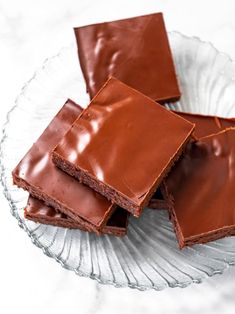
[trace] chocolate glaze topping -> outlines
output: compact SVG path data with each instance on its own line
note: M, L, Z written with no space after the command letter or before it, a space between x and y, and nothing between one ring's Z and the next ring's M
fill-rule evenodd
M172 101L179 100L180 94L169 44L162 13L157 13L148 15L115 21L79 27L74 29L78 48L78 52L81 68L83 72L89 94L92 99L95 95L109 77L114 76L139 91L159 102Z
M197 243L202 243L210 241L226 236L235 234L235 200L234 196L235 176L235 128L230 128L219 133L202 138L198 141L189 143L184 154L180 160L175 166L165 181L167 191L173 199L173 205L171 208L171 216L174 223L180 247Z
M197 138L198 138L213 134L230 127L235 127L235 119L233 118L225 118L214 116L205 115L189 113L173 111L177 114L183 118L195 124L195 127L193 135ZM148 205L148 207L152 208L153 209L168 209L170 205L170 200L165 196L159 195L160 191L160 189L158 189L156 193L153 196Z
M235 127L235 119L233 118L223 118L215 116L211 116L198 114L182 112L176 111L172 111L174 112L183 118L191 122L191 123L195 123L195 128L193 134L196 138L198 138L213 134L230 127ZM168 209L170 205L168 200L165 195L166 200L162 195L159 195L159 188L156 193L153 196L148 205L148 207L155 209Z
M205 115L179 112L174 111L175 113L179 115L183 118L195 124L194 136L197 138L200 138L220 131L230 127L235 127L235 118L225 118L214 116Z

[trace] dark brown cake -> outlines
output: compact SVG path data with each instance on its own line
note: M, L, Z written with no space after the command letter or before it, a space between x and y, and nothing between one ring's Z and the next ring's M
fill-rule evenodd
M231 128L222 131L216 134L210 135L188 144L184 154L164 182L168 197L172 199L172 205L170 208L171 218L174 225L180 248L199 243L204 243L218 239L227 236L235 235L235 200L234 196L235 176L235 128Z
M85 225L79 223L71 218L65 214L57 211L52 207L48 206L42 201L35 198L30 195L28 199L27 205L24 212L25 218L29 219L35 222L67 228L75 229L79 229L85 231L92 231L92 229L85 227ZM129 215L127 211L118 207L117 207L107 222L107 223L100 231L101 234L109 234L117 236L123 236L127 233L128 217Z
M173 111L177 114L183 118L195 124L195 127L193 135L197 138L203 137L206 136L213 134L230 127L235 127L235 119L233 118L225 118L214 116L205 115L188 113L183 112L179 112ZM165 196L161 195L161 192L159 188L156 193L153 196L148 205L149 208L156 209L169 209L170 204L169 200L165 199L167 198L166 194Z
M151 197L173 164L180 155L194 128L194 125L162 107L149 98L114 78L110 78L89 105L82 113L55 149L53 153L53 161L64 171L75 177L106 197L113 202L126 209L136 216L140 215L142 208L148 204Z
M96 24L80 27L74 29L77 42L78 53L81 67L91 100L110 76L114 76L125 83L160 103L179 100L180 96L180 91L178 85L172 56L169 44L162 13L156 13L148 15L131 18L115 21Z
M78 182L77 180L63 172L55 166L51 159L51 151L69 129L72 124L82 111L83 109L69 99L53 119L45 130L13 171L13 179L15 184L29 191L32 196L42 200L48 205L53 207L57 210L64 213L80 224L83 224L86 229L90 229L97 232L105 225L116 206L99 194L88 187Z

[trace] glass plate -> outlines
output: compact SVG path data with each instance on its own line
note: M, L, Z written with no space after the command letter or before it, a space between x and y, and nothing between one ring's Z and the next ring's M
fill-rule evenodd
M52 257L64 267L82 276L87 276L104 284L112 284L118 287L129 287L143 290L152 288L158 290L168 287L185 287L194 282L199 283L206 278L222 272L231 264L235 264L235 237L230 237L203 245L197 245L179 251L175 235L166 211L157 211L146 209L139 220L131 217L127 236L122 238L106 235L99 237L91 233L54 227L35 223L25 220L23 216L23 211L28 194L12 184L11 171L41 133L65 101L69 97L84 106L88 103L88 97L85 91L85 86L78 60L75 45L69 47L62 49L58 55L45 61L44 65L24 87L14 106L7 116L7 121L4 127L0 153L1 177L5 195L9 202L12 214L16 217L20 226L26 231L34 244L41 248L46 255ZM170 103L168 107L176 110L207 114L214 114L226 117L235 116L235 66L229 57L217 51L211 44L203 42L197 38L189 38L178 33L174 32L169 34L170 42L183 95L180 101L173 107Z

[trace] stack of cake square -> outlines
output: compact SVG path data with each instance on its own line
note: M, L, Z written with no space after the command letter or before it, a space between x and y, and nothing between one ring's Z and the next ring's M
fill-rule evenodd
M75 228L99 234L125 235L127 231L129 214L140 217L144 206L156 209L164 207L168 209L175 229L180 248L190 244L206 242L224 236L234 234L235 216L233 210L235 203L232 199L232 189L235 182L234 167L235 121L231 119L226 119L174 112L166 109L162 104L179 100L180 94L178 83L162 14L158 13L139 17L75 28L79 60L91 101L85 110L69 98L64 105L13 171L13 182L30 193L24 216L36 222L71 228ZM216 221L211 219L214 210L218 218ZM225 204L227 210L225 215L222 209ZM212 198L215 193L219 199Z

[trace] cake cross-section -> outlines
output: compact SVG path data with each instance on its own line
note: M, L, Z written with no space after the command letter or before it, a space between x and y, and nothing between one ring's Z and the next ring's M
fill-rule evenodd
M141 93L114 78L110 78L74 123L70 129L53 151L53 160L58 167L105 196L113 202L129 211L136 216L140 215L142 209L148 202L162 180L181 153L193 130L194 125L166 109Z
M47 205L42 201L31 196L29 196L26 208L25 207L24 214L25 218L33 221L39 223L51 225L59 227L74 229L79 229L83 231L93 231L93 229L88 226L85 226L84 223L80 223L71 218L65 214L61 212L57 211L52 207ZM100 233L103 234L109 234L117 236L124 236L127 231L128 219L129 215L127 211L119 207L117 207L111 216L108 220L105 226L103 226Z

